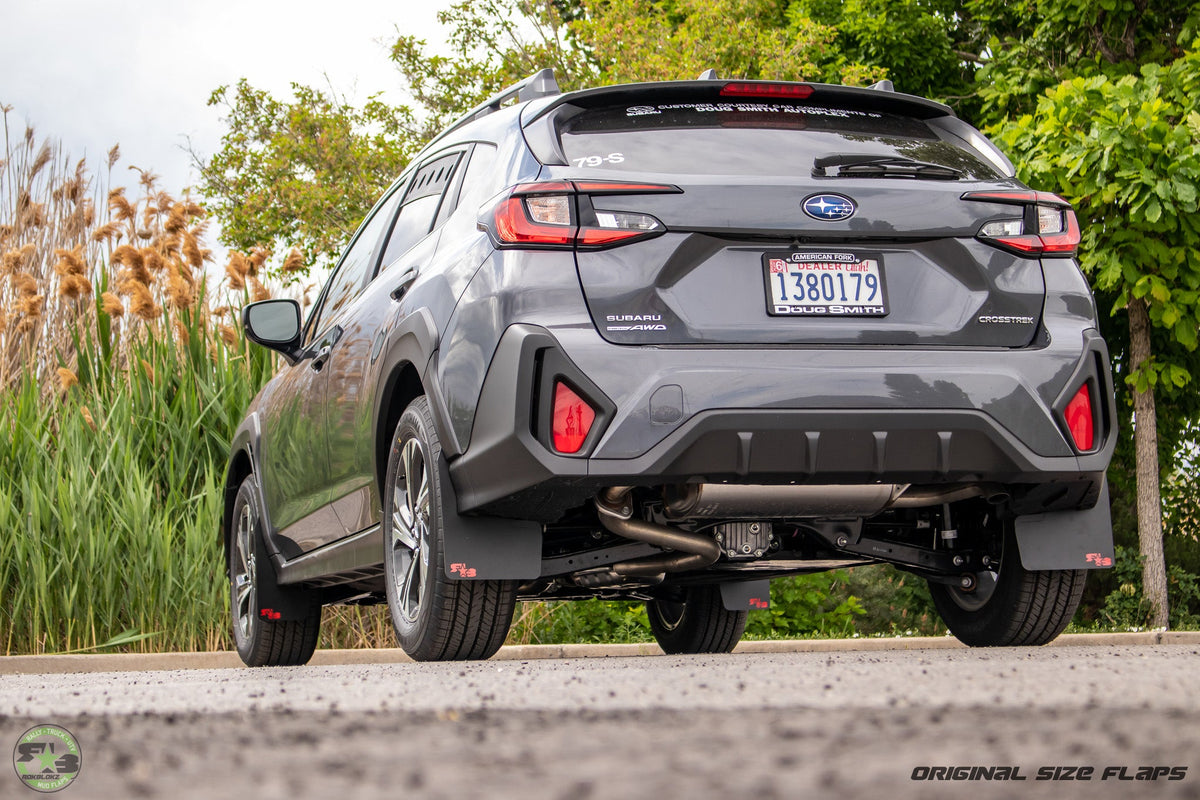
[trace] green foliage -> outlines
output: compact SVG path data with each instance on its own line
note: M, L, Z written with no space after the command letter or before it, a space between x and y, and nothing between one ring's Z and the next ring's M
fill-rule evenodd
M86 343L80 355L81 383L47 403L31 373L15 390L0 397L0 527L0 642L4 653L61 651L110 647L173 650L215 649L225 644L227 593L218 536L222 503L221 482L232 430L265 375L270 363L248 362L237 350L218 347L210 357L202 328L192 316L181 319L197 348L176 348L172 341L150 338L132 346L129 370L123 374Z
M1140 64L1166 64L1178 57L1194 36L1200 16L1200 4L1173 0L968 0L964 9L987 46L987 56L977 77L980 95L990 123L1031 112L1043 92L1061 81L1105 75L1114 80L1137 73Z
M610 601L591 599L579 601L554 601L525 603L508 639L508 644L632 643L653 641L645 605L639 602Z
M293 99L284 102L242 80L233 87L223 86L213 92L208 104L224 108L226 127L221 150L201 165L201 191L208 201L208 211L220 221L224 243L246 251L263 244L277 250L296 246L316 263L328 263L336 257L373 204L402 169L422 140L410 109L391 106L373 96L359 109L333 91L293 84Z
M854 595L838 590L845 586L846 571L838 571L833 573L808 575L771 581L771 607L767 610L750 612L746 635L751 638L787 638L820 636L847 636L854 632L855 618L866 613L859 601Z
M421 109L425 137L430 137L464 112L512 84L543 68L553 68L564 91L583 87L594 80L594 71L583 52L570 44L567 21L582 13L568 4L533 0L463 0L436 14L440 23L449 29L448 43L453 55L446 56L428 52L426 41L400 33L391 47L391 57Z
M785 15L785 7L775 0L613 0L588 5L588 17L571 24L572 31L585 45L598 67L600 83L692 79L710 67L723 77L807 80L842 74L858 83L882 75L882 71L870 71L839 58L833 43L837 30L798 14Z
M1135 549L1117 546L1113 575L1115 587L1106 597L1098 622L1100 626L1121 630L1149 627L1152 611L1142 591L1142 559ZM1167 572L1171 629L1195 629L1200 626L1200 577L1177 564L1170 563Z
M916 95L957 100L969 96L981 46L974 41L973 27L962 20L960 4L954 0L794 0L788 8L788 19L793 20L810 19L837 31L835 45L843 62L870 65L880 70L895 83L897 90Z
M880 635L942 635L946 631L937 616L924 580L882 565L772 580L770 609L750 611L746 631L746 639L825 638ZM581 601L535 602L523 604L507 643L511 644L636 643L653 641L643 603L591 600Z
M924 579L902 571L889 565L880 565L854 568L846 571L845 591L858 598L865 613L855 622L855 631L862 635L918 635L925 636L942 635L947 631L933 605L927 583Z
M1146 301L1153 325L1170 334L1174 346L1190 351L1196 349L1200 309L1200 219L1196 214L1200 193L1200 111L1196 101L1200 87L1200 52L1191 51L1167 66L1145 64L1138 73L1114 80L1104 75L1067 79L1046 91L1033 114L1026 114L999 129L1002 140L1020 158L1022 178L1032 185L1059 192L1074 204L1084 226L1080 262L1101 290L1112 292L1115 311L1135 299ZM1129 377L1138 392L1154 387L1181 388L1191 379L1186 367L1170 359L1169 351Z

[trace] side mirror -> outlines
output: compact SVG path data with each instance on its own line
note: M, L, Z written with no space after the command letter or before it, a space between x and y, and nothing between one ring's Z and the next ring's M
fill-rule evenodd
M246 305L242 311L242 321L247 337L259 345L280 352L290 363L294 363L300 353L299 347L301 335L301 313L299 305L294 299L272 299Z

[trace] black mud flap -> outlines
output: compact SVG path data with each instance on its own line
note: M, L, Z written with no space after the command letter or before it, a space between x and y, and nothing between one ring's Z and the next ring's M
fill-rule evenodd
M1091 509L1055 512L1016 517L1015 522L1015 533L1021 561L1025 569L1033 571L1068 569L1087 569L1110 568L1114 562L1114 551L1108 489L1106 479L1102 484L1097 504Z
M268 553L261 532L256 537L257 603L261 619L271 622L301 620L308 619L314 604L319 603L319 597L314 591L296 586L279 585L276 561Z
M764 609L770 608L770 580L755 580L738 582L724 582L719 584L724 608L730 611L740 611Z
M447 577L454 579L478 579L529 580L537 578L541 575L542 529L540 523L509 519L461 516L458 512L456 495L444 457L439 459L439 469L443 516L443 549Z

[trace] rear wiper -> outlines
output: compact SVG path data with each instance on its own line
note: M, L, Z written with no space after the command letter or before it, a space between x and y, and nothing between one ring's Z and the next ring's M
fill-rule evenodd
M906 177L926 179L954 180L962 177L962 172L943 165L919 161L899 156L879 156L856 154L840 154L815 158L812 173L813 177ZM826 170L831 167L838 167L832 176Z

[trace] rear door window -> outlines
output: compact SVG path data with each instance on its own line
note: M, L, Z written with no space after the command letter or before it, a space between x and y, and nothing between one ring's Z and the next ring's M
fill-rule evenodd
M462 152L455 152L434 159L418 169L406 194L397 219L388 237L381 264L385 268L429 233L446 189L450 185Z
M558 123L563 152L573 167L642 172L660 172L698 175L775 176L810 177L816 158L838 155L894 156L949 167L977 180L999 178L993 167L938 137L922 120L895 114L796 103L755 101L751 102L691 102L626 105L584 110Z

